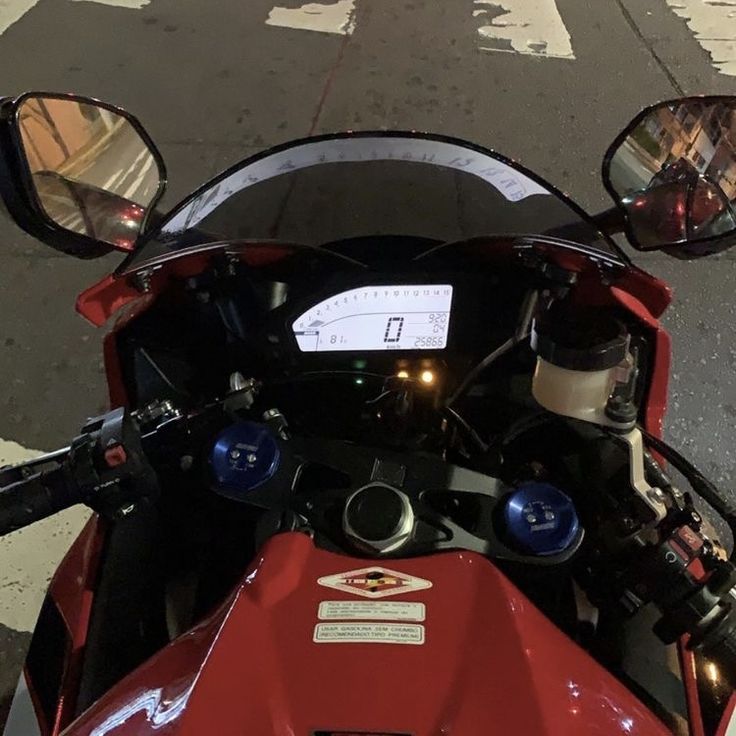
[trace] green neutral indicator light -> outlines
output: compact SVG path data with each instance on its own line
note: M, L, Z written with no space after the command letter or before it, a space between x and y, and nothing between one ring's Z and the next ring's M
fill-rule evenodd
M361 385L364 383L364 379L362 378L356 378L355 380L355 384L360 385Z

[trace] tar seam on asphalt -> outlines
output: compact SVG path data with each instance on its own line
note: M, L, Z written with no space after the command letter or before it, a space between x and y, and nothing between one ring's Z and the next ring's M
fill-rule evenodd
M642 33L628 10L623 3L623 0L615 0L616 4L619 8L626 21L637 37L647 49L660 68L666 76L679 96L683 97L686 96L684 91L672 73L653 48L653 46Z

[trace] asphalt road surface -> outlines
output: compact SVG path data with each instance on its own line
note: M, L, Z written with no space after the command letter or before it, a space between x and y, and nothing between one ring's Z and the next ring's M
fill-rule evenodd
M591 4L572 0L498 0L494 6L481 0L341 0L315 12L299 11L300 2L282 0L283 11L273 12L274 0L10 0L0 4L0 95L32 89L75 91L120 104L138 116L159 145L169 167L168 205L226 166L264 147L308 134L346 129L400 128L436 131L476 141L520 160L594 211L610 206L599 178L601 157L617 132L647 103L684 94L736 92L735 55L710 42L718 66L693 34L725 3L681 2L676 14L666 0L613 0ZM115 266L118 256L85 263L55 253L2 220L0 232L0 438L42 451L66 444L86 417L106 409L100 333L84 323L72 310L76 294ZM657 254L635 259L674 286L677 301L665 318L675 340L668 437L729 490L736 474L736 252L694 263L678 262ZM76 513L0 542L0 698L13 687L48 575L80 522ZM0 457L18 457L19 447L0 443ZM500 5L508 9L506 26L492 27ZM733 20L722 21L721 34L735 30ZM684 20L687 6L695 20Z

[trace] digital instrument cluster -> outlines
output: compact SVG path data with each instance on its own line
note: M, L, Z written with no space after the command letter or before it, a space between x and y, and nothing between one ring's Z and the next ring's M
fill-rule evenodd
M453 286L446 284L364 285L333 295L312 307L294 320L292 330L299 349L303 352L415 350L438 350L447 347L453 292Z

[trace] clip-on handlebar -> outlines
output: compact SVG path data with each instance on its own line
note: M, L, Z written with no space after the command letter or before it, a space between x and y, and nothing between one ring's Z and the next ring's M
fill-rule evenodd
M156 495L158 488L156 477L143 452L140 431L135 421L127 410L120 408L105 415L90 420L72 443L67 453L56 453L16 466L0 469L0 535L7 534L82 502L104 516L112 518L131 509L141 498ZM53 466L35 473L38 466L53 464Z

